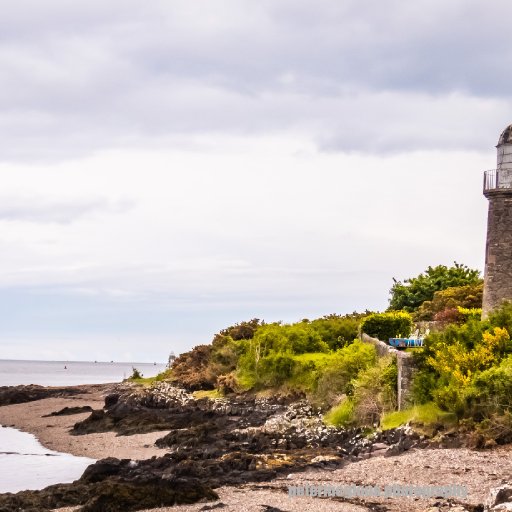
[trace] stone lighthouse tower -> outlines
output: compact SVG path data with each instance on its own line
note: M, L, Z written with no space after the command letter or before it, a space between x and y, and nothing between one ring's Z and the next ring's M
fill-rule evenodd
M512 300L512 125L509 125L502 133L499 139L497 147L497 169L484 172L484 195L489 201L486 252L483 303L483 316L485 317L496 307L505 300Z

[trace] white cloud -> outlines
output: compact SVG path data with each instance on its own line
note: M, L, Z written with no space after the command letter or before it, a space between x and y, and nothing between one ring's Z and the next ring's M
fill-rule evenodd
M5 7L0 22L0 90L0 306L7 313L2 332L19 340L20 358L29 345L53 335L99 345L119 334L134 340L153 340L161 350L168 335L178 351L209 339L212 330L249 317L290 320L337 311L385 307L391 277L404 278L422 271L427 265L457 260L482 269L486 204L481 192L481 171L494 166L493 146L511 114L508 26L512 5L504 0L386 2L321 0L317 2L213 0L206 2L92 2L71 6L68 2L23 0ZM19 345L9 344L11 358Z

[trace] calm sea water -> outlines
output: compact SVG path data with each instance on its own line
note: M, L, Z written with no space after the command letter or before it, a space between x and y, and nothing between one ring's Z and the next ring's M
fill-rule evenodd
M134 366L146 377L154 376L165 369L164 364L99 362L53 361L36 361L0 360L0 386L8 386L26 384L37 384L47 386L57 386L119 382L131 375Z
M11 428L0 428L0 493L15 492L28 489L41 489L51 484L72 482L81 476L87 466L95 462L92 458L78 457L49 450L40 445L36 438L30 434L24 433Z
M28 489L41 489L51 484L72 482L81 476L85 468L95 460L52 451L43 447L34 436L11 428L0 428L0 493L13 492ZM165 369L164 364L130 363L79 362L65 361L22 361L0 360L0 386L6 386L26 384L36 384L50 386L57 386L119 382L131 375L134 366L146 377L153 376Z

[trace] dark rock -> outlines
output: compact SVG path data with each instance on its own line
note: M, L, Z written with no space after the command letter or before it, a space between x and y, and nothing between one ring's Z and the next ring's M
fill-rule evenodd
M23 403L39 400L47 398L71 396L85 392L77 387L47 387L35 385L24 385L22 386L0 386L0 406Z
M119 401L120 395L119 393L111 393L105 397L105 408L107 409L115 405Z
M43 417L61 416L79 414L93 411L92 407L88 406L78 406L76 407L65 407L62 409L58 411L42 416Z
M357 456L370 457L373 445L378 451L395 450L399 453L412 447L418 440L408 429L397 429L368 436L361 429L345 430L325 426L317 410L303 400L291 403L286 398L258 399L247 395L212 401L207 399L196 400L184 390L164 384L148 389L126 388L107 396L104 410L93 410L89 417L74 426L73 433L78 435L91 432L114 431L121 435L167 429L171 431L156 442L158 446L168 448L170 452L161 457L138 461L109 458L98 461L87 468L81 478L74 483L48 487L41 491L27 491L13 495L0 495L0 512L17 510L44 511L59 507L80 505L82 512L110 512L138 510L176 504L219 499L213 490L221 486L268 481L277 475L321 467L340 467L346 460ZM222 508L220 503L203 510ZM262 504L270 511L279 510Z

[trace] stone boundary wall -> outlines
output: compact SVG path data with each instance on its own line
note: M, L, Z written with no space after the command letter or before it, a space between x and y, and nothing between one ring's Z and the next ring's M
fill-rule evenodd
M411 353L398 350L384 342L376 338L371 337L363 332L360 337L363 342L373 344L379 357L385 357L389 355L396 358L398 371L397 386L398 395L397 399L398 405L398 410L404 409L408 404L411 392L412 382L416 368L413 358Z

